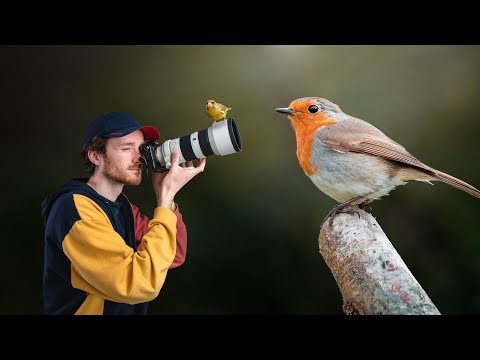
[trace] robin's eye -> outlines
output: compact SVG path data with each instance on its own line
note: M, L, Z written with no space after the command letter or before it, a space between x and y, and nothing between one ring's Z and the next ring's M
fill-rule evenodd
M312 114L317 112L318 110L318 106L314 105L311 105L308 109L311 114L312 112Z

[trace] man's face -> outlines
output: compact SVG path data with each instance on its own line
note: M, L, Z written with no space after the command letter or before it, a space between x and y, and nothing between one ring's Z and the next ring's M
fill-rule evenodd
M121 137L108 139L106 146L106 151L100 169L104 177L111 181L128 185L140 185L142 174L142 168L139 159L141 155L139 147L144 141L144 136L141 130L137 130L128 135Z

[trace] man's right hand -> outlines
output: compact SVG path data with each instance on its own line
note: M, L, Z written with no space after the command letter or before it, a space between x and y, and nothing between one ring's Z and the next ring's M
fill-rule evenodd
M179 153L175 151L171 156L171 166L169 170L165 172L152 172L152 184L157 200L157 206L166 207L174 211L174 198L177 192L196 175L204 171L206 163L206 158L199 159L197 167L191 166L183 167L179 165Z

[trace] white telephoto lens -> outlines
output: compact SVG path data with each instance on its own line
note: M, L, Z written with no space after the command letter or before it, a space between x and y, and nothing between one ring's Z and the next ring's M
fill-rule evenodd
M215 154L220 155L225 155L233 153L237 151L233 145L230 135L227 120L213 124L208 130L208 134L211 141L211 147Z

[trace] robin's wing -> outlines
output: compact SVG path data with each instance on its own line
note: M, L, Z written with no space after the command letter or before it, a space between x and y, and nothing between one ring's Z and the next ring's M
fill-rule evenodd
M346 120L324 127L317 134L319 140L333 150L344 153L349 152L363 153L380 157L392 161L396 161L429 171L434 170L421 162L408 152L405 148L388 137L374 126L359 119L351 118Z

